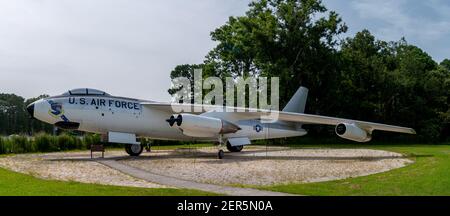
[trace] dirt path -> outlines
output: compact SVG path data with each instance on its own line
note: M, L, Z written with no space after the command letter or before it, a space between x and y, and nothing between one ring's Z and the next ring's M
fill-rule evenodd
M119 171L134 177L148 181L161 184L180 188L184 188L193 189L229 195L236 196L292 196L291 194L259 190L246 188L241 188L201 183L190 181L180 179L156 174L136 168L126 165L115 160L99 160L98 162Z

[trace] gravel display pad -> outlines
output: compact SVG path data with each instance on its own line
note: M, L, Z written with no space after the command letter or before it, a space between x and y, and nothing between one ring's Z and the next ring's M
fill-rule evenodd
M398 153L377 150L363 149L292 149L273 147L268 148L260 147L254 147L239 153L226 153L224 159L220 160L215 158L216 149L212 148L166 151L157 151L148 156L131 159L131 158L120 160L121 163L153 173L197 182L217 184L232 184L265 185L280 184L298 182L314 182L327 181L374 174L405 166L413 162Z
M66 181L73 181L85 183L93 183L107 185L126 186L152 188L160 188L165 186L149 182L135 178L105 166L90 159L90 152L83 152L54 153L42 154L24 154L0 158L0 167L2 167L14 171L31 175L43 179L50 179ZM122 153L116 152L110 152L109 155L123 155Z

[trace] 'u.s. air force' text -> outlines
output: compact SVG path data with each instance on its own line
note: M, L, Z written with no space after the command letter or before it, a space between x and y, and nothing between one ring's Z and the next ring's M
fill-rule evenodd
M70 98L69 99L69 104L89 105L93 106L114 107L119 108L136 110L140 110L140 105L139 103L120 100L109 99L97 98L78 98L72 97Z

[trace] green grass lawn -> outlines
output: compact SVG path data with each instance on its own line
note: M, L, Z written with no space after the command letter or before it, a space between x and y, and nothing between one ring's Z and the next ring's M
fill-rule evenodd
M206 195L213 195L215 194L200 191L183 189L153 189L129 187L109 186L94 184L88 184L73 182L69 182L39 179L31 176L10 171L0 168L0 196L183 196Z
M370 196L387 195L402 196L409 195L414 196L418 195L425 196L450 195L450 145L373 145L367 144L361 145L357 144L351 145L319 145L301 146L305 147L342 148L366 148L384 150L402 153L416 162L403 168L396 169L386 172L367 176L335 181L316 183L300 183L281 185L262 187L258 188L263 189L296 194L328 196L330 195L359 196Z

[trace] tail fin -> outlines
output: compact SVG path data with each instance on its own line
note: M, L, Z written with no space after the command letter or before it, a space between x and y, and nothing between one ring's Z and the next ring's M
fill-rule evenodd
M307 99L308 93L308 89L304 87L300 87L294 95L290 100L286 106L284 107L282 111L285 112L304 113Z

